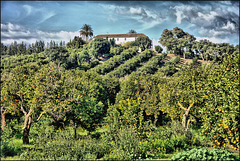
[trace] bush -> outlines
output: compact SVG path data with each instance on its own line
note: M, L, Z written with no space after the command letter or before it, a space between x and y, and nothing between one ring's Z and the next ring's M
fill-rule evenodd
M169 64L171 63L167 64L166 62L166 66L161 69L162 72L163 70L163 73L167 76L171 76L178 71L176 69L174 65L175 64Z
M132 48L133 49L128 49L123 51L120 55L116 55L106 61L105 61L103 65L100 65L92 69L92 71L94 71L98 73L98 74L102 74L103 75L111 71L115 68L117 67L125 61L131 58L137 54L137 50Z
M213 149L201 148L200 149L194 148L193 150L181 152L175 155L170 159L173 160L190 160L188 161L203 160L207 161L210 160L237 160L237 157L231 154L230 152L217 149Z
M177 56L176 58L172 60L172 63L175 65L179 63L180 61L180 56Z
M89 136L86 137L81 140L75 140L73 135L74 134L70 131L64 130L66 131L58 131L53 139L45 138L39 138L39 142L36 143L32 149L28 149L23 153L22 153L20 157L21 159L34 160L94 160L102 158L109 150L107 146L105 146L105 143L92 138ZM44 137L44 135L40 136Z
M1 144L1 157L12 156L16 155L18 152L19 150L20 152L20 147L16 147L11 143L13 142L7 141L2 141Z
M148 74L153 74L158 70L159 66L162 62L163 57L164 59L163 55L159 55L161 56L157 56L153 57L150 59L149 60L145 65L137 69L136 73L139 74L145 75Z
M107 76L112 77L114 76L119 78L125 76L127 74L129 74L139 66L140 66L140 63L145 61L152 57L153 55L153 51L151 50L145 50L145 51L138 55L127 61L123 64L121 65L115 70L107 74Z
M124 47L122 46L119 46L115 47L111 47L110 50L110 54L113 55L120 55L121 53L124 49Z
M109 154L105 155L103 158L103 160L128 160L141 159L142 153L141 149L139 147L140 142L138 136L136 132L133 127L127 127L125 126L118 129L113 133L109 133L109 132L104 135L103 138L106 142L110 142L111 144L112 149Z
M155 45L155 50L159 53L160 53L164 50L163 49L161 46L157 45L156 47Z
M111 45L109 41L105 39L101 38L97 38L95 39L89 43L88 50L89 48L89 55L94 56L92 57L99 58L97 57L104 55L102 54L106 54L109 53Z

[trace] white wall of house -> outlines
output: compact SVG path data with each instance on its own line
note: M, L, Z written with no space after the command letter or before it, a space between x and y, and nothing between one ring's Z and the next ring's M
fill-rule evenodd
M119 38L115 37L114 39L116 44L123 44L127 42L135 41L137 38L138 37L131 37ZM108 38L108 40L109 40L114 38Z

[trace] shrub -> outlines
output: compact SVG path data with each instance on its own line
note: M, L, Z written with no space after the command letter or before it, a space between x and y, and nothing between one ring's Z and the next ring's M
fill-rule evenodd
M156 47L155 45L155 50L159 53L160 53L164 50L163 49L161 46L157 45Z
M128 160L141 159L142 153L141 149L139 147L140 142L137 134L133 127L124 127L124 126L116 130L115 133L109 133L109 132L104 135L103 139L107 138L108 141L106 142L111 142L112 149L109 154L105 155L103 158L103 160Z
M194 148L193 150L181 152L175 155L170 159L173 160L188 160L192 161L199 160L206 160L204 161L213 160L237 160L237 157L231 154L230 152L217 149L213 149L201 148L200 149Z
M180 56L177 56L176 58L172 60L172 63L175 65L179 63L180 61Z
M94 160L102 158L109 150L107 146L104 145L106 144L90 137L90 136L86 137L82 140L75 140L73 134L69 131L66 130L64 131L58 132L53 139L44 138L46 139L40 139L39 138L40 142L36 143L32 149L28 149L23 153L22 153L20 157L21 159L36 160Z
M111 45L109 41L105 39L101 38L97 38L95 39L89 43L89 47L88 45L89 51L89 55L94 56L95 58L99 58L97 57L104 55L102 54L106 54L109 53Z
M162 63L163 55L159 55L161 56L157 56L153 57L150 59L149 60L145 65L139 68L138 68L136 72L139 74L145 75L148 74L154 74L158 69L160 64Z
M164 72L163 73L167 76L171 76L178 71L176 69L174 65L175 64L165 64L167 65L160 70Z
M140 63L147 60L153 56L153 51L151 50L145 50L145 51L138 55L127 61L123 64L121 65L115 70L107 74L107 76L112 77L114 76L119 78L125 76L127 74L129 74L139 66L140 66Z
M100 65L92 69L92 71L94 71L98 73L98 74L102 74L103 75L111 71L115 68L117 67L125 61L131 58L135 55L137 54L137 50L132 48L133 49L124 50L120 55L116 55L106 61L105 61L103 65Z
M115 47L111 47L110 50L110 54L113 55L120 55L121 53L124 49L124 47L122 46L119 46Z
M13 142L7 141L1 141L1 157L12 156L16 155L17 153L20 149L19 147L15 147L12 143Z

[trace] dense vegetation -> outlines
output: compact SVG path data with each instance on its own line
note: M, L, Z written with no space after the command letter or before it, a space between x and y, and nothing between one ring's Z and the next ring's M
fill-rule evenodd
M81 34L85 35L85 40L77 36L65 45L62 41L59 45L53 41L42 47L44 41L37 42L28 48L23 44L14 43L8 47L1 44L2 55L1 60L1 119L2 123L1 144L1 159L55 160L92 160L96 159L109 160L159 159L163 158L175 160L202 160L238 160L240 155L235 155L239 149L239 77L239 46L235 46L224 43L220 44L215 44L205 40L199 42L195 41L195 37L179 28L171 30L164 30L160 38L160 43L168 49L162 54L163 49L159 46L151 50L151 39L141 37L133 42L124 44L120 46L101 38L88 41L93 32L90 25L84 25L81 30Z

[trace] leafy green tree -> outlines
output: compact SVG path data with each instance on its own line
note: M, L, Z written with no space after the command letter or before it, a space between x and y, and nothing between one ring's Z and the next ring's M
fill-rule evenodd
M142 36L138 37L135 41L135 42L137 45L141 50L142 51L147 50L145 49L150 49L152 44L152 41L148 38L150 37L145 37Z
M189 34L190 33L185 32L181 29L177 27L176 26L173 30L169 30L165 29L162 34L159 42L164 46L166 46L168 51L171 51L171 49L173 53L179 55L183 55L185 59L185 51L186 49L191 50L191 45L196 39L194 36Z
M62 47L52 47L48 49L47 49L44 51L46 56L48 57L50 61L54 61L58 64L58 68L60 68L61 65L65 65L63 66L67 67L67 62L68 64L67 60L69 59L67 59L69 56L68 50L66 48Z
M100 57L98 56L101 56L110 52L110 48L111 46L108 40L101 38L97 38L95 39L89 43L88 48L89 54L97 59Z
M115 47L116 45L115 39L113 38L109 40L111 45L111 47Z
M129 33L138 33L134 30L133 29L129 30L128 34Z
M93 36L93 31L91 25L84 24L81 29L80 31L80 35L84 35L86 38L86 42L88 42L88 38L92 36Z
M37 121L41 118L42 112L41 108L36 107L35 104L32 104L33 101L36 101L36 98L30 94L35 86L29 81L29 78L33 77L35 72L39 67L37 66L32 66L26 65L24 66L20 66L12 71L11 79L6 80L3 82L1 94L2 100L8 103L8 106L4 106L10 111L20 111L24 114L25 120L24 119L23 134L23 141L24 145L29 143L29 137L28 139L30 128L32 123Z
M1 53L1 55L7 55L7 46L5 46L2 42L0 47Z
M155 45L155 50L159 53L160 53L164 50L163 49L161 46L157 45L156 47Z
M26 43L25 45L22 41L22 43L18 45L18 55L23 55L21 54L25 55L26 53Z
M67 48L78 48L76 49L83 47L81 46L87 43L80 37L76 36L75 36L73 40L72 41L70 40L67 44Z
M78 56L78 65L79 63L80 67L83 62L87 62L90 63L90 57L87 51L88 50L82 50L80 54Z
M104 106L102 102L96 102L96 100L92 97L86 96L80 91L76 94L78 95L73 95L73 100L70 105L71 105L71 108L69 113L68 114L68 119L71 119L73 122L74 124L75 136L76 139L76 130L79 125L83 128L89 131L89 132L94 131L97 126L102 120L102 116L101 116L104 111Z

